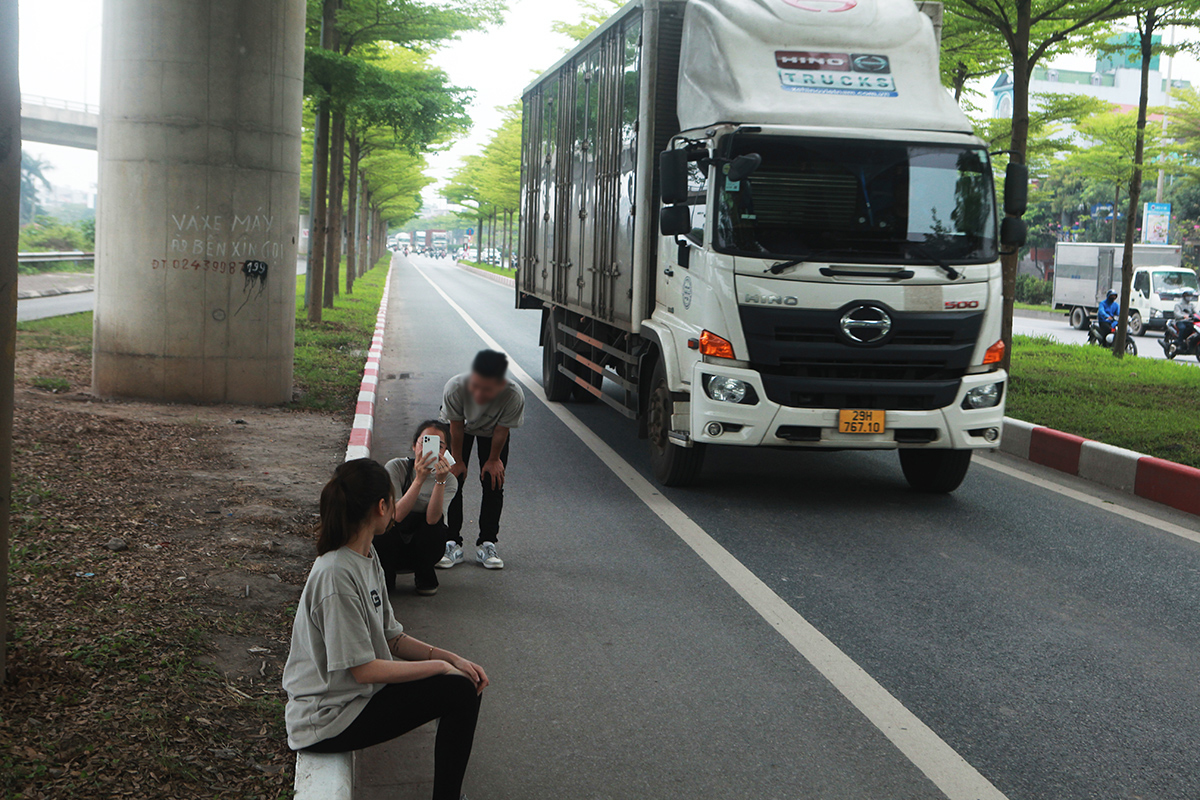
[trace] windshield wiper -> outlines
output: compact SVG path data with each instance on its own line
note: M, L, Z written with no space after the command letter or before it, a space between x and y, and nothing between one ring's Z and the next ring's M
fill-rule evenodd
M912 249L916 254L940 267L952 281L961 278L961 272L953 267L944 259L936 254L923 244L905 239L895 239L886 241L881 243L901 245Z
M803 256L774 264L763 272L777 275L781 274L785 270L813 260L819 257L827 255L834 252L854 252L848 248L836 251L830 249L814 251Z

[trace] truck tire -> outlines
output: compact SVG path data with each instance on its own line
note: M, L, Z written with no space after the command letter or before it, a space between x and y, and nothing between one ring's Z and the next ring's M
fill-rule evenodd
M1131 314L1128 323L1128 333L1133 336L1142 336L1144 333L1144 322L1140 312L1135 310Z
M1089 318L1086 310L1081 307L1074 307L1070 314L1070 326L1078 330L1087 330L1089 326Z
M704 444L695 444L690 448L679 446L670 441L669 435L674 400L667 381L665 367L661 359L655 363L650 384L650 393L647 405L647 427L652 469L657 480L665 486L678 487L693 485L697 480L702 468L705 452Z
M967 475L971 462L973 450L926 450L906 449L899 451L901 465L904 475L911 487L918 492L948 494L958 489Z
M558 366L564 362L564 357L558 350L559 332L557 328L558 313L556 309L550 309L547 314L543 338L543 389L548 400L552 402L565 402L572 394L572 382L558 370Z

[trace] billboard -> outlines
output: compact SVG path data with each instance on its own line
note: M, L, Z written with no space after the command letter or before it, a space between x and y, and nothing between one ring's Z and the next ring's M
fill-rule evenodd
M1169 244L1169 233L1171 213L1171 203L1145 203L1143 210L1142 232L1141 239L1142 243L1157 244Z

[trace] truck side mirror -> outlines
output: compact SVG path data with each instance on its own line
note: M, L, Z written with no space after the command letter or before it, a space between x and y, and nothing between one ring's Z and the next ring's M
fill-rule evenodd
M690 207L686 205L673 205L663 207L660 212L660 231L663 236L674 236L685 235L691 232L692 228Z
M1029 176L1028 167L1023 164L1010 163L1007 165L1004 192L1004 209L1006 214L1016 217L1020 217L1024 215L1027 209Z
M736 158L730 163L728 171L726 174L729 180L735 182L739 182L748 178L752 175L761 167L762 161L761 155L757 154L746 154Z
M1002 220L1000 231L1000 239L1001 245L1008 248L1017 249L1024 246L1027 240L1027 226L1024 220L1017 217L1008 216Z
M666 150L660 155L661 198L663 203L669 205L686 202L688 198L688 155L686 150Z

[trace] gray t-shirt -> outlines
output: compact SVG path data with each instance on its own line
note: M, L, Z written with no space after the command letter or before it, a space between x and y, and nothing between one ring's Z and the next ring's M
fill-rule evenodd
M386 589L385 575L373 547L370 559L347 547L317 557L302 593L293 626L290 654L283 673L283 687L288 695L285 716L289 746L296 751L344 732L383 684L360 685L349 670L377 659L393 661L388 642L402 633L404 628L396 621Z
M508 378L506 386L491 403L481 406L474 403L467 389L470 372L453 377L446 385L441 412L442 419L447 422L463 421L465 435L491 437L497 425L512 429L518 428L523 424L525 403L524 395L517 383Z
M412 487L414 459L410 458L394 459L388 462L385 467L391 478L396 499L398 500ZM413 512L426 512L435 486L435 476L430 475L423 484L413 507ZM447 520L451 503L458 489L457 477L450 474L443 492L442 520Z

